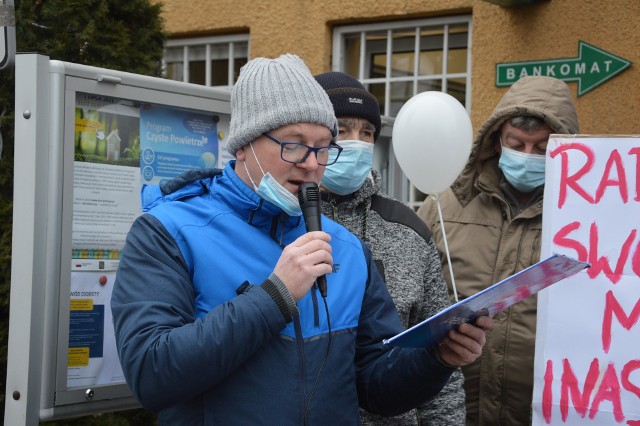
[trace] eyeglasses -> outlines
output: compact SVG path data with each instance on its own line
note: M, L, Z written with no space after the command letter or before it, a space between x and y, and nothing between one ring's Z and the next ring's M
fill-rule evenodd
M277 139L267 133L263 133L264 136L275 143L279 144L280 146L281 159L290 163L296 164L305 162L311 152L314 152L319 165L326 166L334 164L338 158L343 149L342 147L334 144L318 147L312 147L296 142L284 142Z

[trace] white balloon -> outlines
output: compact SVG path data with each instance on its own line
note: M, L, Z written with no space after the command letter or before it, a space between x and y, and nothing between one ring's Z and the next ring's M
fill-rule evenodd
M465 166L469 156L473 140L471 121L465 109L459 101L452 96L439 91L427 91L415 95L402 106L395 120L392 135L394 153L401 168L412 184L425 194L441 193L452 184Z

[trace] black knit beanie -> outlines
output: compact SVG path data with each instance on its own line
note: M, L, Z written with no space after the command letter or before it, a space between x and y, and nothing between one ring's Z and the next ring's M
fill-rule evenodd
M358 80L347 74L340 72L327 72L314 77L325 90L334 108L335 114L337 118L348 117L353 117L366 119L375 126L374 141L377 140L381 130L381 120L379 104L376 98L369 92L364 87Z

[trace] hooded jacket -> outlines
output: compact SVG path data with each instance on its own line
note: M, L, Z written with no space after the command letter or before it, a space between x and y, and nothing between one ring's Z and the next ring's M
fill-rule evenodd
M393 303L365 245L343 227L323 217L323 229L330 234L335 271L327 276L326 308L314 288L298 301L294 312L287 311L270 277L284 247L306 232L300 217L289 217L276 206L263 200L235 174L233 160L219 176L196 179L168 194L155 187L143 187L143 209L149 210L132 224L122 255L111 300L117 349L127 383L138 401L147 409L158 412L159 425L294 425L359 424L358 405L387 416L404 412L436 394L454 371L439 361L433 352L422 349L388 348L381 342L403 330Z
M438 252L429 230L410 208L401 203L380 194L381 178L378 172L373 170L360 189L354 193L343 196L322 191L322 213L345 227L363 240L371 250L379 272L383 277L405 327L411 327L451 305L442 273ZM421 424L449 426L463 425L465 417L463 382L461 371L457 369L447 384L438 395L418 408L397 417L386 418L363 412L363 424L387 425L414 425Z
M440 194L439 198L458 296L462 300L526 268L539 261L541 244L543 189L539 188L533 192L527 204L518 206L510 200L508 187L498 166L499 155L496 149L499 131L507 119L518 115L534 116L542 119L558 134L578 134L577 113L567 85L560 80L549 77L525 77L516 82L504 96L478 133L465 168L450 188ZM462 369L465 379L467 425L530 425L533 382L537 296L531 296L495 316L493 330L487 334L487 343L480 358ZM431 229L441 254L443 272L452 292L452 281L448 268L441 225L435 201L428 197L417 212Z

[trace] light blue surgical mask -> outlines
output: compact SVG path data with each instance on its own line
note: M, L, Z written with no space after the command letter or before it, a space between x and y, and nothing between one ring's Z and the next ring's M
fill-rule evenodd
M243 164L257 194L262 198L272 203L281 209L290 216L301 216L302 213L298 198L280 184L269 172L265 173L261 166L253 149L252 144L250 144L251 149L258 165L263 174L259 186L256 185L249 172L245 161Z
M506 148L503 144L499 162L499 166L508 182L519 191L525 193L531 192L545 183L545 155L529 154Z
M343 140L336 143L343 148L336 163L330 165L326 167L324 175L321 181L322 186L334 193L341 195L345 195L350 194L360 189L372 168L374 145L369 143L358 140ZM330 156L338 154L330 153ZM331 163L331 157L328 162Z

